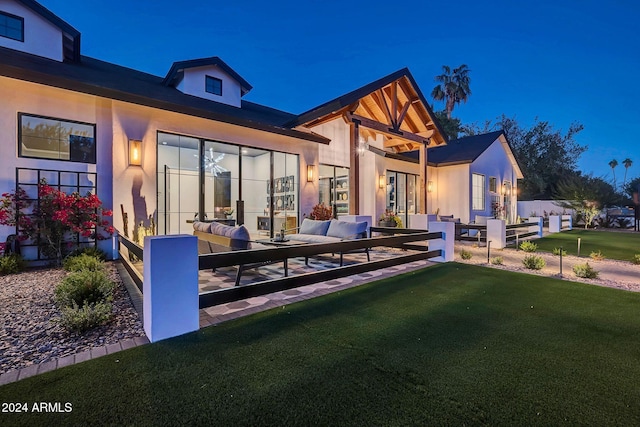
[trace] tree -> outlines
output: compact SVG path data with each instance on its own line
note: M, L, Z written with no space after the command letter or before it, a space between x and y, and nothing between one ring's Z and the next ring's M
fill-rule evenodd
M564 208L572 209L577 213L581 215L585 223L585 228L589 227L593 220L600 212L601 207L614 204L618 201L619 197L613 190L611 184L607 183L604 179L590 175L581 175L579 172L565 178L558 183L554 197L557 201L558 205Z
M629 167L631 167L633 162L631 159L627 158L624 161L623 159L623 164L625 168L625 171L623 183L623 189L626 184L627 172Z
M629 199L633 200L633 194L639 191L640 187L640 176L630 180L630 182L625 185L624 190L625 194Z
M617 188L616 181L615 171L615 167L617 167L618 163L616 159L613 159L607 164L611 167L613 175L613 185L614 189Z
M524 180L518 185L521 191L520 196L523 200L539 198L544 199L551 199L556 191L556 184L575 173L577 162L581 154L587 150L586 146L579 145L574 138L584 127L578 123L572 123L564 134L547 121L540 121L536 118L534 125L530 128L522 127L515 118L510 118L503 115L499 120L497 128L502 128L509 142L524 176Z
M440 124L444 132L449 139L457 139L459 135L462 131L462 127L460 119L456 118L451 118L447 116L447 112L444 110L435 112L436 118Z
M451 114L456 105L462 102L466 102L471 93L470 86L469 68L464 63L452 71L450 67L445 65L443 67L443 74L436 76L435 79L439 83L432 91L431 95L435 101L445 101L445 110L447 114L447 118L451 119Z

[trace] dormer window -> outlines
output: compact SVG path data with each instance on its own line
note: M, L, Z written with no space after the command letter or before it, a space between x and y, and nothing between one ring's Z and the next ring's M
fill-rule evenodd
M222 96L222 81L221 79L209 76L205 76L205 91L212 94Z
M8 38L22 42L24 41L24 19L20 17L4 12L0 12L0 36Z

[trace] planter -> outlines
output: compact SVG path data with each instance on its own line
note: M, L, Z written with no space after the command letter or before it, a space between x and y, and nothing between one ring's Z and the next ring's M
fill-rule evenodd
M395 221L379 221L378 224L378 226L383 227L396 227L397 225Z

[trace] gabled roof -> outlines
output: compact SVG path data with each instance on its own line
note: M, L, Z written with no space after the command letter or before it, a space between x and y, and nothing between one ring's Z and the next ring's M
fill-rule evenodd
M483 134L465 137L450 141L446 146L436 147L429 150L428 157L428 164L436 166L440 166L456 164L471 163L477 159L503 132L501 130Z
M80 50L80 32L65 21L60 18L39 3L33 0L16 0L17 2L22 4L36 13L56 27L60 29L63 34L63 55L66 60L75 61L80 61L81 57Z
M312 126L324 117L331 117L352 106L362 110L372 110L366 106L356 106L358 102L363 101L368 96L388 87L395 82L399 82L404 89L412 99L407 99L411 104L412 108L427 116L430 125L439 135L436 142L440 144L446 142L446 135L408 68L404 68L397 71L359 88L336 98L298 115L295 119L285 124L290 127L303 126ZM423 123L415 123L416 129L404 129L414 133L428 130Z
M185 94L174 88L163 85L163 78L88 57L82 55L81 62L60 62L22 52L0 47L0 75L12 78L89 94L218 121L311 141L328 144L329 139L307 130L297 130L288 128L282 124L293 119L294 115L278 110L242 100L241 108Z
M428 165L438 167L472 163L483 153L497 140L501 142L505 151L515 170L518 178L523 178L523 175L504 132L501 130L492 132L465 137L450 141L447 145L433 148L428 151Z
M174 62L172 66L163 81L163 85L176 87L175 86L180 79L181 81L185 69L207 66L216 66L222 69L241 85L242 96L244 95L252 89L252 86L222 60L218 56Z

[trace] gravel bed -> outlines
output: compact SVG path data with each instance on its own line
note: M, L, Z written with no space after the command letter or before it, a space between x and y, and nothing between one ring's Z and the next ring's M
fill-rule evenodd
M54 289L68 273L61 269L50 269L34 270L14 275L0 276L0 374L34 364L42 363L69 355L131 338L144 336L144 332L142 322L132 304L130 298L113 262L107 262L107 270L109 277L117 284L114 291L113 310L114 315L108 323L80 335L68 332L55 322L60 318L60 313L53 300Z

